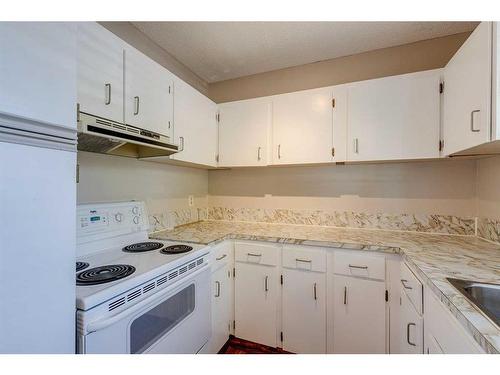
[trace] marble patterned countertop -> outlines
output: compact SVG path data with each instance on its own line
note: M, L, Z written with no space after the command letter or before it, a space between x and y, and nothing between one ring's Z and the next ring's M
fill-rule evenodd
M409 263L418 274L419 278L431 289L487 353L500 353L500 329L473 307L445 278L450 277L493 283L500 283L500 246L473 236L464 236L395 231L325 227L318 226L218 221L202 221L181 226L174 229L151 233L150 238L205 244L213 244L228 239L252 240L369 251L374 251L401 254L405 261Z

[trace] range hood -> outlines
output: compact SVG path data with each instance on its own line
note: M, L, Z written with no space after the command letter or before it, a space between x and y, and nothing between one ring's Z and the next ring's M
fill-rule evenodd
M171 155L182 150L178 146L171 143L169 137L147 130L101 118L84 112L78 111L78 150L92 152L114 155L138 158L145 158Z

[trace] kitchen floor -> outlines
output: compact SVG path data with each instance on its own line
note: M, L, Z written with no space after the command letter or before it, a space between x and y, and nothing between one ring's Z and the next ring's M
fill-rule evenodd
M219 352L218 354L292 354L281 349L275 348L260 344L241 339L233 336L231 336L224 346Z

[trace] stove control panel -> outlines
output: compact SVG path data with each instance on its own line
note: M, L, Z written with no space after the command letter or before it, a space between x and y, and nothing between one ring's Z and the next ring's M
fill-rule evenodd
M108 213L103 211L95 210L89 210L87 215L80 215L78 220L79 228L88 228L90 229L103 227L108 225L109 220L108 219Z

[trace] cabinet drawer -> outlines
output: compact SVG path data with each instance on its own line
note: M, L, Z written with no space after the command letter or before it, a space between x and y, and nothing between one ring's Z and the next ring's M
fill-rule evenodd
M279 248L278 246L258 243L244 243L236 242L235 245L235 260L239 262L251 263L265 265L275 266L278 264Z
M212 266L214 270L228 263L232 263L233 253L233 246L232 241L228 243L222 243L214 246L211 252L212 254Z
M284 246L282 255L283 267L288 268L305 270L319 272L326 272L326 253L324 249L310 248L305 248L290 246Z
M402 288L410 301L420 315L423 313L423 286L422 284L405 263L401 263L401 282Z
M385 258L382 256L377 256L354 253L336 252L334 255L334 273L342 275L355 276L381 280L385 280Z

